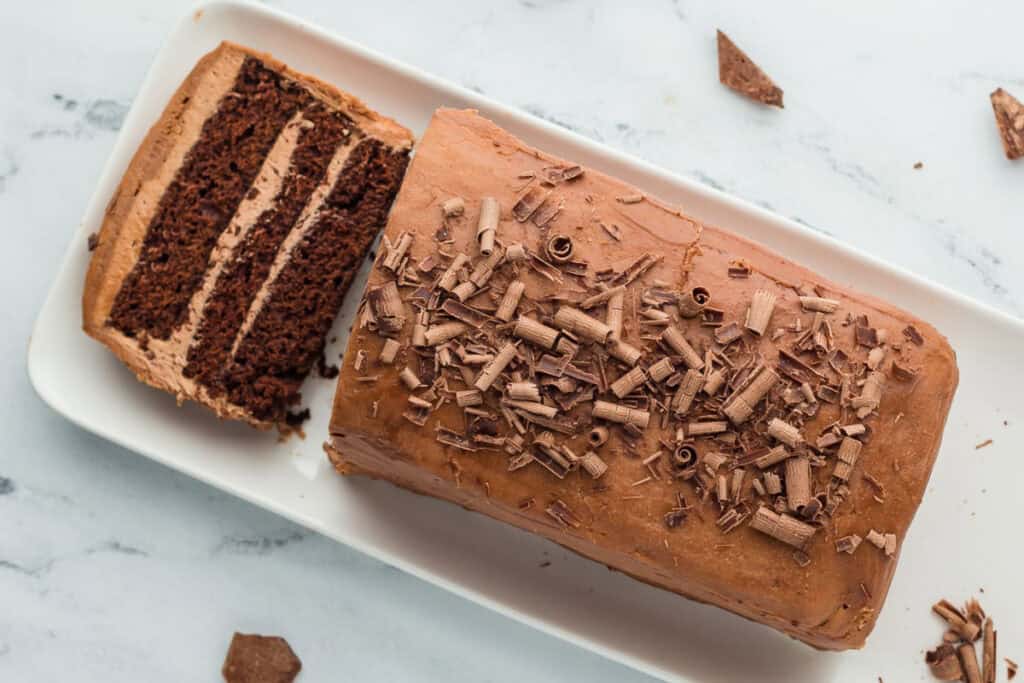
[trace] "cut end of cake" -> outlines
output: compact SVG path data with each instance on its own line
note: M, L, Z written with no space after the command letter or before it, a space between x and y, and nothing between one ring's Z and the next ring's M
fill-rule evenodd
M299 386L322 355L326 337L350 283L386 217L405 170L413 140L408 130L374 112L354 97L312 77L294 71L272 57L232 43L224 43L200 61L179 88L133 158L109 206L93 252L83 299L84 330L108 346L143 382L211 408L221 417L244 420L255 426L288 428L300 400Z

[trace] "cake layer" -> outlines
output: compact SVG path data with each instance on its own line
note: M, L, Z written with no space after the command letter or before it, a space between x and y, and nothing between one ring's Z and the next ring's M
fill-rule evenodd
M282 245L295 226L318 186L325 184L328 167L336 156L346 157L349 149L353 123L340 112L329 110L319 103L306 111L296 125L300 130L280 192L249 231L220 276L205 307L203 322L188 353L188 362L183 371L185 376L195 379L214 395L223 393L222 374L233 352L233 347L258 291L264 285Z
M926 487L958 376L954 354L940 333L914 316L815 274L755 243L689 218L683 212L613 178L534 149L471 111L438 110L418 147L390 215L383 249L369 280L360 319L344 357L326 450L339 472L379 477L527 529L641 580L772 626L819 648L843 649L862 646L882 607L905 535Z
M312 366L307 349L317 346L317 358L349 282L315 298L309 289L328 280L299 282L280 278L291 269L291 255L330 213L328 198L352 182L358 194L366 180L354 153L368 144L385 150L395 161L374 171L372 181L386 188L375 212L364 212L344 227L351 231L325 247L323 268L352 267L366 252L384 221L413 141L407 130L373 112L356 99L312 77L293 71L271 57L227 42L201 60L176 93L136 153L109 207L90 266L83 300L84 330L110 347L144 382L211 407L219 416L245 420L258 427L285 426L288 407L299 402L298 386ZM279 391L275 402L256 401L225 378L243 373L252 384L280 385L280 378L234 358L267 304L277 299L303 299L314 308L304 311L323 325L303 331L304 354L286 359L288 391ZM258 343L289 354L295 330L264 330Z
M149 224L135 266L121 287L110 314L110 323L130 337L142 333L164 340L185 319L188 302L202 281L211 251L249 189L268 152L287 121L312 98L307 92L286 80L253 57L246 57L241 66L230 95L221 99L216 112L203 125L202 131L173 180L161 195L157 212Z
M265 301L238 346L225 380L231 402L248 406L256 417L266 420L296 403L301 381L319 359L326 336L347 290L378 230L385 220L406 168L408 156L368 138L354 147L338 180L311 224L289 252L289 257L272 282Z

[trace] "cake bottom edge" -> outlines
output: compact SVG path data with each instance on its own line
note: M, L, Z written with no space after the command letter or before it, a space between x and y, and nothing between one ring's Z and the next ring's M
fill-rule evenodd
M323 445L326 454L334 469L343 476L362 477L383 481L420 496L440 499L514 527L536 534L578 555L645 584L696 602L717 607L761 626L767 627L820 651L841 651L862 648L874 627L878 610L862 626L856 626L856 619L851 619L850 628L835 636L793 626L791 621L781 616L758 614L749 605L710 591L701 592L698 585L687 589L672 585L652 573L654 569L629 558L620 558L622 562L610 563L600 558L600 549L585 540L566 534L558 535L559 529L544 527L530 530L517 523L514 511L505 510L487 499L467 493L445 480L436 477L437 492L431 491L428 483L416 480L414 465L372 454L378 448L350 432L341 435L332 431L330 438Z
M141 349L131 345L118 333L104 326L98 329L88 324L83 324L83 332L107 348L135 377L138 381L152 388L173 396L179 406L188 401L199 405L213 413L218 419L242 422L261 431L268 431L276 428L284 435L296 431L295 427L284 422L261 420L247 412L243 407L207 395L202 389L186 387L159 371Z

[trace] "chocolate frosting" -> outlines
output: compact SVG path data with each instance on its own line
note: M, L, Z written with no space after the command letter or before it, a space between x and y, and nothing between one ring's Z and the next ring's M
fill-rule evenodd
M715 524L717 512L709 502L673 529L664 520L679 490L692 495L689 484L667 479L633 486L647 472L612 439L600 452L609 471L596 483L580 469L560 480L535 464L510 472L506 453L492 449L469 453L437 443L435 426L463 430L465 417L452 400L434 411L421 428L402 418L409 394L397 375L407 363L417 368L410 346L411 322L404 326L398 338L403 349L393 366L376 362L385 339L364 329L353 330L339 382L326 450L339 472L383 478L411 490L439 497L541 535L629 575L693 599L711 603L773 627L821 649L862 647L884 601L898 559L866 543L853 555L836 552L837 538L874 529L904 538L929 478L958 376L954 353L942 335L928 324L888 304L833 283L758 244L687 217L684 212L590 168L571 181L543 189L562 207L545 231L511 213L529 179L571 164L529 146L472 111L437 110L410 167L384 234L393 243L403 231L416 236L408 252L411 265L439 252L435 234L442 221L442 203L455 196L465 199L465 216L447 220L453 251L479 258L475 239L481 198L496 197L502 209L496 239L506 245L522 242L535 253L543 253L546 234L563 233L573 238L573 259L588 263L591 272L611 267L619 271L646 253L663 257L642 279L685 290L698 285L710 292L710 304L741 325L754 292L763 288L779 296L766 335L747 338L770 366L776 362L780 343L771 340L773 330L814 315L802 310L794 287L816 285L825 296L839 301L839 310L830 317L838 348L861 360L867 349L855 345L853 327L841 324L849 316L868 316L871 326L888 334L887 384L876 416L866 419L872 432L850 483L851 494L808 545L806 567L794 562L792 548L744 525L725 536ZM577 279L563 274L563 283L552 283L529 267L519 269L529 299L586 292ZM838 407L825 403L803 430L810 440L838 417ZM659 449L658 438L670 438L653 417L636 450L643 455ZM712 330L692 318L680 326L692 343L710 344ZM577 527L558 523L544 508L558 499L580 520ZM891 359L918 370L912 381L899 381L888 375ZM367 287L372 289L391 279L378 260ZM624 341L651 349L627 321ZM733 279L727 272L740 261L750 270L749 278ZM924 341L914 345L901 333L912 324ZM862 477L868 471L884 490L884 503L875 502L878 489ZM585 432L569 442L578 454L586 450ZM816 472L819 481L827 481L831 465ZM406 302L405 318L412 322L416 311ZM363 371L355 370L356 358L366 353ZM377 382L359 382L361 375L379 376ZM611 380L626 370L620 367L609 373ZM453 380L452 391L468 388Z

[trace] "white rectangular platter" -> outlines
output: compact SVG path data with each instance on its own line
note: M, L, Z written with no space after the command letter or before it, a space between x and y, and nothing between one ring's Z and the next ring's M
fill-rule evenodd
M983 587L985 604L1001 615L999 643L1005 647L1024 642L1024 583L1017 578L1022 552L1014 513L1021 511L1018 481L1024 481L1024 450L1017 425L1024 423L1020 356L1024 346L1024 323L884 264L792 222L688 180L670 174L266 8L232 3L211 3L183 20L161 49L137 97L35 326L27 362L34 388L51 407L85 429L270 510L451 591L553 635L670 681L721 681L903 681L924 679L923 649L933 646L941 630L926 612L940 595L962 600ZM961 383L932 482L906 543L888 604L865 651L837 654L816 652L766 628L644 585L522 532L453 506L366 480L343 480L330 469L322 452L334 382L311 378L302 391L313 415L304 438L278 442L273 435L219 421L195 406L176 407L173 398L141 385L107 351L81 333L79 301L88 257L86 237L99 227L106 204L138 143L195 61L225 38L263 50L360 96L373 107L421 133L436 106L474 107L532 144L622 178L704 220L749 236L833 279L882 296L936 324L959 352ZM330 354L340 353L366 273L365 266L335 327L338 339ZM997 444L978 452L973 445L992 436Z

